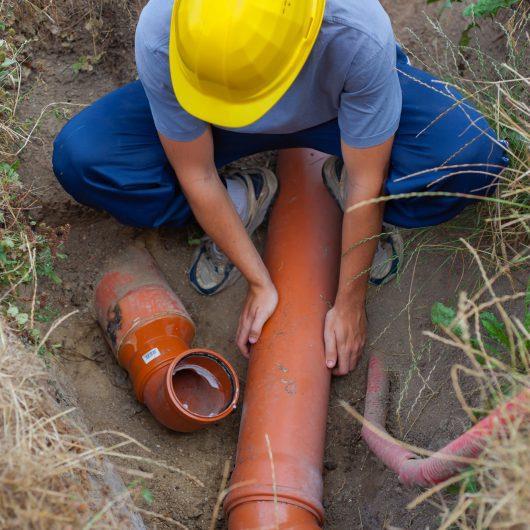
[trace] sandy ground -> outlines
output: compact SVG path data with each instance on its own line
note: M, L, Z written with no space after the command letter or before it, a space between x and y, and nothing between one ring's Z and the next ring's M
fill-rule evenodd
M138 237L144 240L199 327L195 344L221 351L234 363L244 385L247 362L237 354L234 339L238 315L246 290L243 280L215 298L202 298L187 285L186 272L193 250L187 242L194 229L142 231L122 226L105 214L94 212L73 202L56 183L50 165L51 142L65 121L50 112L41 123L35 140L25 152L22 168L25 181L32 184L43 205L37 216L51 224L70 224L71 234L65 249L68 259L60 263L57 271L64 283L43 286L55 308L62 314L74 309L80 311L54 334L54 342L62 344L60 362L66 381L74 390L87 423L94 432L108 430L123 431L151 449L152 457L181 468L206 483L203 489L176 474L155 469L155 478L145 483L154 495L153 505L143 507L175 519L193 529L207 529L218 492L224 463L235 454L240 416L238 412L222 424L192 435L175 434L159 426L145 409L135 401L126 374L116 365L94 320L92 305L95 280L104 260ZM466 419L454 397L449 376L450 365L461 359L458 354L426 340L421 332L430 328L430 308L435 301L454 302L458 288L470 288L476 278L466 259L452 248L461 228L473 223L473 212L469 212L450 226L426 232L406 233L408 264L398 281L382 289L370 289L368 307L370 329L368 351L384 352L392 374L391 432L411 443L435 450L466 428ZM405 506L419 491L401 488L395 476L372 456L360 438L360 426L341 409L338 401L344 399L362 411L366 368L366 359L353 374L333 382L329 412L325 472L326 528L330 530L398 528L423 529L437 527L437 509L427 504L409 512ZM34 76L34 87L24 103L24 113L36 117L43 106L53 102L88 103L135 77L132 46L124 48L119 68L104 62L91 73L73 75L71 66L83 50L59 54L43 50L34 59L40 73ZM406 27L411 27L421 43L432 43L433 35L424 16L425 0L384 1L401 42L422 54L418 41ZM457 13L443 15L443 21L455 37L464 25ZM167 523L148 518L149 528L167 528ZM267 235L261 229L255 240L261 248ZM153 470L147 464L138 465L142 471ZM436 15L438 7L430 7L429 14ZM125 483L133 479L124 474Z

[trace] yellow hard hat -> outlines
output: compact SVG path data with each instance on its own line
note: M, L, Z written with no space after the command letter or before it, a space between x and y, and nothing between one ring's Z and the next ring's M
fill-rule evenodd
M293 83L306 61L318 36L322 22L326 0L175 0L171 22L169 54L172 83L178 101L187 112L209 123L230 128L244 127L258 120L281 98Z

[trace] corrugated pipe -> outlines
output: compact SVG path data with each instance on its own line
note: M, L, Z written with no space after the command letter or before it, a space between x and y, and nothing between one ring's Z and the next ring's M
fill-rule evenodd
M132 246L109 264L96 288L95 303L96 314L105 336L120 365L127 371L131 379L138 401L146 405L157 420L170 429L182 432L190 432L200 429L224 419L236 409L239 393L239 383L236 373L228 361L216 352L204 349L189 349L195 334L195 326L177 295L172 291L147 250Z
M279 293L279 307L264 328L261 338L251 351L235 468L225 505L229 530L270 529L318 529L324 523L322 470L331 372L325 366L323 335L325 315L335 299L340 251L341 217L339 209L323 185L320 171L326 155L313 151L297 149L280 152L278 163L280 194L272 211L268 231L265 262Z
M385 431L389 383L388 376L381 359L375 355L370 358L364 416L366 421L363 425L362 436L372 451L391 469L398 474L400 481L407 486L416 485L427 487L440 483L450 478L469 465L471 460L479 456L485 447L488 437L499 434L505 425L522 415L528 416L530 412L530 389L525 389L505 404L501 405L459 437L427 458L422 458L405 448Z

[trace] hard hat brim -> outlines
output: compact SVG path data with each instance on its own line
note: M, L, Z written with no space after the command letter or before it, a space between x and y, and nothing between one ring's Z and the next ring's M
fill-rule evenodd
M179 104L190 114L203 121L217 126L229 128L241 128L252 124L260 119L279 101L292 85L298 76L311 52L319 34L324 14L325 0L317 0L317 13L309 32L290 64L284 71L279 73L278 80L260 94L252 98L241 101L232 101L206 93L190 82L189 73L179 54L176 40L178 0L174 4L171 22L169 48L169 58L171 79L174 92Z

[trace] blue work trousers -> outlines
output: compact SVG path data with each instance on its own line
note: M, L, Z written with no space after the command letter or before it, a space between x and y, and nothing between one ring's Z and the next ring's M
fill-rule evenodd
M68 122L54 141L53 170L64 189L80 203L108 212L122 223L138 227L181 226L191 217L191 211L159 140L145 92L140 82L135 81L103 97L82 111ZM403 96L401 121L395 138L385 193L391 195L425 192L454 192L484 196L493 192L497 176L508 163L503 146L496 138L486 119L454 90L427 73L408 64L406 56L398 48L398 67ZM298 147L312 148L336 156L341 156L340 130L336 119L311 128L288 134L254 134L234 132L213 127L215 162L218 168L248 155L270 150ZM451 219L473 201L467 198L425 195L387 201L385 211L385 221L398 226L412 228L435 225Z

